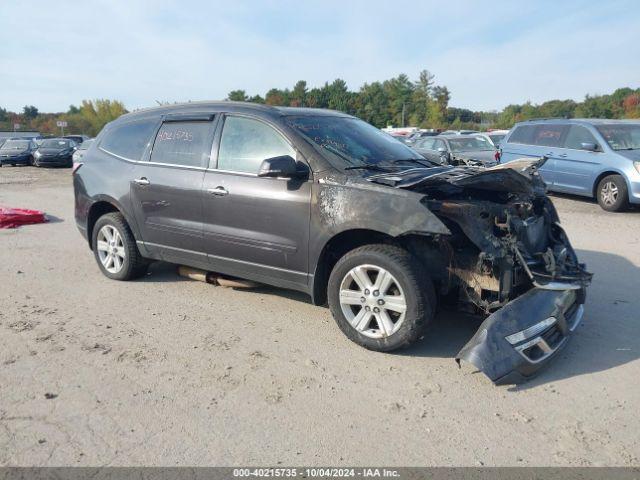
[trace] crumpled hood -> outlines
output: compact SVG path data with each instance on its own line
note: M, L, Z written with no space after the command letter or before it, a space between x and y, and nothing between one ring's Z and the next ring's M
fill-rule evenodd
M532 194L539 187L544 188L544 184L536 171L547 161L546 156L539 159L521 159L489 168L461 166L456 167L450 166L411 169L398 172L378 174L367 177L368 181L391 186L397 188L416 190L425 190L445 185L450 185L462 188L470 187L471 188L498 192Z

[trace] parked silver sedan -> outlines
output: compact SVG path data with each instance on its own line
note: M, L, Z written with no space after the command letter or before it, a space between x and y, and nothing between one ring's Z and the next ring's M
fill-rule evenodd
M459 165L469 165L492 166L498 163L496 156L496 150L494 146L488 139L481 135L473 134L467 135L451 135L447 136L441 135L421 139L414 144L412 148L429 160L444 164Z

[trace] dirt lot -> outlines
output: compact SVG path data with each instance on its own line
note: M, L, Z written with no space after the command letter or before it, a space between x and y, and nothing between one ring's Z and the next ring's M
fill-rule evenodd
M596 275L588 300L584 322L557 361L536 379L520 387L496 387L468 365L459 370L452 357L477 328L478 320L453 313L441 313L427 338L401 354L371 353L349 342L336 327L327 309L312 306L303 294L270 288L240 292L182 279L172 265L156 264L145 279L125 284L103 278L74 223L70 171L7 167L0 169L0 204L45 210L52 218L51 223L0 231L0 465L412 465L638 465L640 461L640 324L637 311L640 280L640 211L610 215L588 200L553 197L578 253Z

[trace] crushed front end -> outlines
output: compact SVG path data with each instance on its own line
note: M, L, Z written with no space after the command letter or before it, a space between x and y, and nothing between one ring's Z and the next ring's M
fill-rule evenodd
M544 159L515 162L487 169L463 168L444 169L420 179L417 171L395 176L396 187L410 189L424 194L424 204L442 220L451 231L451 235L438 237L431 252L420 251L428 265L436 265L433 273L441 295L487 316L477 332L456 356L456 361L464 360L474 365L496 383L516 383L533 375L561 349L582 318L586 289L593 277L579 261L559 221L555 208L545 193L545 186L537 172Z

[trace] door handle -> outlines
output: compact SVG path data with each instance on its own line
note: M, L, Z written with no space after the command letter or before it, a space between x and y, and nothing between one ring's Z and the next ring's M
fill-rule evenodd
M207 192L210 194L218 196L224 196L226 195L230 192L222 186L218 186L218 187L212 189L208 189Z
M146 177L142 177L138 179L134 179L134 182L138 185L142 186L146 186L150 184L150 182Z
M553 152L549 152L544 155L548 157L555 155L554 154Z
M560 154L559 157L564 158L568 157L567 156L567 154Z

